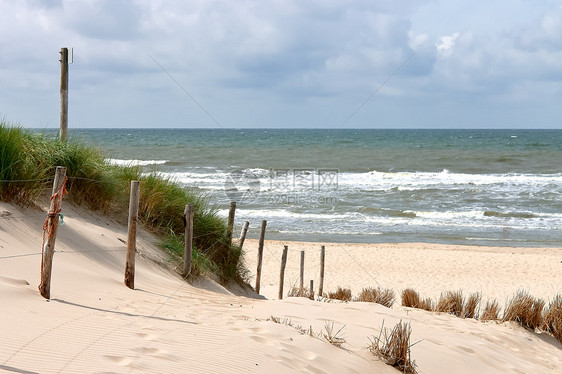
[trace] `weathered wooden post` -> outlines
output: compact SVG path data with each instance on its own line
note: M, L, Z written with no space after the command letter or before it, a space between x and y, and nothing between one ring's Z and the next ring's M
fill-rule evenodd
M305 255L305 251L301 251L300 254L300 289L301 293L304 288L304 265Z
M190 274L191 270L192 251L193 233L194 207L195 206L189 204L185 206L184 215L185 228L184 229L184 262L182 276L186 277Z
M284 278L286 263L287 262L288 246L286 245L285 244L284 248L281 261L280 274L280 280L278 296L279 300L283 299L283 294Z
M131 181L128 226L127 246L126 265L124 282L129 288L134 289L135 265L136 237L140 188L140 181Z
M228 218L227 229L227 235L228 241L231 245L232 243L232 238L233 232L234 222L236 207L236 202L232 201L230 204L229 214Z
M249 222L247 221L245 221L242 228L240 236L238 240L238 246L242 249L247 233L249 226Z
M314 300L314 294L313 281L311 278L310 282L310 286L309 290L310 290L309 296L310 300Z
M256 280L256 285L255 289L257 294L259 294L260 290L260 285L262 268L263 254L265 234L267 222L268 221L264 220L262 222L259 242L258 249L257 263Z
M60 85L60 132L59 137L62 142L67 142L68 116L68 48L61 48L60 53L61 76Z
M56 237L58 227L60 208L64 192L64 184L66 177L66 167L57 166L53 183L52 196L47 221L47 240L42 249L41 276L41 281L39 287L40 294L46 299L50 299L50 287L52 268L52 264L54 253Z
M323 297L324 276L325 262L325 246L323 245L321 246L320 257L320 275L318 291L318 296Z

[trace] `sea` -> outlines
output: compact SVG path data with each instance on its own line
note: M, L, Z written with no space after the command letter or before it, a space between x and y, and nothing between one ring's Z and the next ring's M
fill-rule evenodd
M227 217L230 201L237 201L236 222L238 230L246 220L250 223L249 237L258 237L262 220L267 220L267 239L327 242L399 243L414 242L502 246L545 247L562 246L562 130L322 129L69 129L69 136L101 148L109 163L121 165L140 165L146 173L154 172L207 196L220 215Z

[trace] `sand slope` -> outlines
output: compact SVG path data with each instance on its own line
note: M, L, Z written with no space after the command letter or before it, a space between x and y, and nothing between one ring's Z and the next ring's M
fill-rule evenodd
M384 364L365 349L371 335L378 335L382 323L391 327L400 320L411 321L414 341L422 340L411 349L420 373L558 373L562 365L562 346L549 336L536 334L513 324L488 324L398 307L390 309L375 304L355 303L326 303L294 298L281 301L235 296L209 280L190 285L158 263L166 260L153 245L154 238L143 232L139 237L135 291L123 286L125 248L126 228L107 219L63 203L65 225L60 227L54 260L50 302L45 300L38 294L42 225L46 213L35 210L25 210L6 204L0 205L0 371L10 373L263 373L366 373L398 373L394 369ZM292 327L266 320L272 315L320 332L328 320L338 328L343 325L346 342L341 350L317 338L302 335ZM353 277L341 268L342 284Z

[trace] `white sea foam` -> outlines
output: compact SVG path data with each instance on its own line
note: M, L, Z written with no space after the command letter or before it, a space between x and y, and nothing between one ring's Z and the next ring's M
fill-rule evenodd
M132 159L128 160L124 159L105 159L105 160L108 164L120 166L144 166L155 165L164 164L168 161L166 160L140 160Z

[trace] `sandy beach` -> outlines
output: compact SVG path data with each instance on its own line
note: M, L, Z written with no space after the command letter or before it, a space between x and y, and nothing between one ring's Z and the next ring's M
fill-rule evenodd
M305 251L305 286L308 287L310 278L318 285L320 260L320 249L323 244L326 249L324 291L335 291L338 286L351 289L356 296L364 287L392 288L398 296L406 288L413 288L424 297L438 298L441 292L461 290L466 294L480 292L484 300L497 299L502 305L520 288L535 296L547 300L562 291L562 248L529 248L466 246L420 243L380 244L354 244L270 241L265 240L262 277L263 294L270 298L277 298L280 262L284 245L289 247L285 279L285 288L298 285L300 269L300 252ZM256 270L258 240L250 239L244 243L246 263L254 278Z
M145 232L139 232L135 291L123 286L126 227L89 211L66 204L64 222L57 236L50 301L43 299L37 291L40 274L42 231L45 212L38 209L24 209L0 202L0 372L13 373L294 373L398 373L367 350L370 338L379 335L382 325L392 327L401 320L410 323L412 330L412 357L421 373L562 373L562 345L546 333L532 332L513 323L482 322L402 307L398 301L391 309L377 304L310 301L303 298L276 299L282 245L289 245L285 290L298 281L300 250L305 250L305 278L317 281L320 243L291 243L268 241L264 253L262 293L267 299L239 289L229 290L205 278L188 285L166 264L166 256L155 246L156 238ZM407 287L412 287L425 296L436 298L441 291L462 289L465 293L482 292L484 299L496 298L501 304L520 288L547 300L562 291L562 248L515 248L463 247L428 244L324 244L326 248L325 290L329 291L338 286L350 287L355 294L366 286L393 288L397 294ZM338 348L319 338L300 334L294 327L268 320L272 317L321 333L327 323L343 328L344 344ZM257 240L247 240L244 247L252 285L257 251Z

